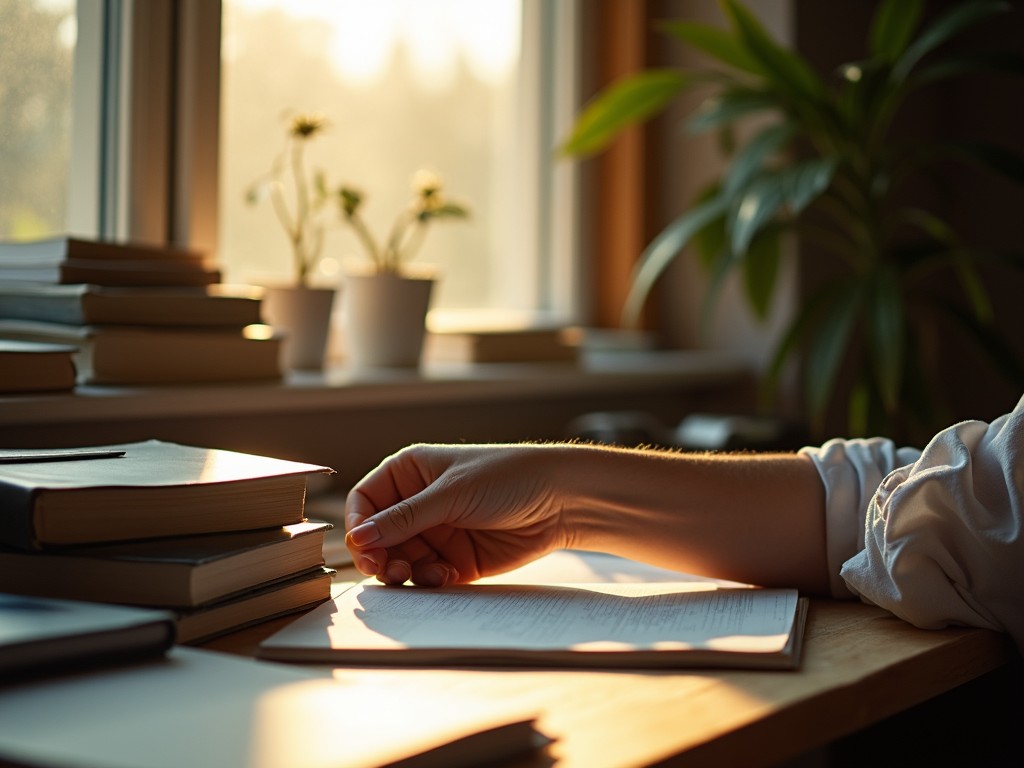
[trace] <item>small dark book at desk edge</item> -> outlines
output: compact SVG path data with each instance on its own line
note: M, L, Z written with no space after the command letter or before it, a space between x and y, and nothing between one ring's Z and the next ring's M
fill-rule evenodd
M225 450L181 445L157 440L73 449L0 449L0 544L26 549L252 529L296 524L303 521L307 476L316 473L332 473L327 467Z
M20 596L0 593L0 680L46 671L56 671L74 666L125 662L142 657L161 655L174 643L175 628L173 615L164 611L64 600Z

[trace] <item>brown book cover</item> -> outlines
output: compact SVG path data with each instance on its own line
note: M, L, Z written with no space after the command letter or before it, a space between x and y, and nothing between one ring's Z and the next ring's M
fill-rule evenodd
M64 324L94 325L215 326L243 326L261 322L262 289L255 286L217 284L194 287L170 286L103 286L92 284L64 284L0 282L0 318L31 320Z
M0 241L0 282L40 282L54 284L93 283L99 285L145 286L152 285L202 286L220 282L221 273L218 267L201 252L173 246L94 240L70 237L61 237L30 241Z
M0 544L23 549L255 529L295 524L303 521L307 476L333 471L326 467L221 449L190 446L156 440L140 442L70 449L0 449Z
M76 370L73 357L77 350L73 345L20 341L0 339L0 394L16 394L32 392L67 391L74 389L76 379Z
M202 605L324 565L323 548L325 534L332 526L328 523L308 521L274 528L73 547L43 552L28 552L0 546L0 592L47 597L182 608Z
M334 570L325 566L237 594L222 600L196 607L174 611L176 627L176 640L180 643L196 643L258 623L313 607L329 599Z
M73 325L24 320L0 319L0 338L70 344L76 346L75 361L81 384L146 385L268 380L279 379L282 373L280 361L282 337L266 325L256 325L229 329L114 325Z
M0 240L0 268L57 264L70 259L95 260L152 260L201 263L206 261L206 255L198 250L166 244L159 244L136 241L119 241L70 236L59 236L26 240Z

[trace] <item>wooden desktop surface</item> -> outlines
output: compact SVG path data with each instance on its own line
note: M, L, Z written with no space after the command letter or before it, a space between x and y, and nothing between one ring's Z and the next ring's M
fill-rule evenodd
M1005 664L1016 654L1006 636L983 630L955 628L935 631L917 629L877 608L858 603L813 599L807 622L803 667L796 672L709 670L677 672L338 668L332 674L343 679L375 680L387 686L389 679L415 680L445 691L463 691L498 697L510 703L529 702L540 714L538 728L554 740L547 758L535 763L566 768L598 768L660 764L686 766L770 766L800 755L948 691ZM246 655L254 654L259 641L292 620L285 617L209 642L203 647Z

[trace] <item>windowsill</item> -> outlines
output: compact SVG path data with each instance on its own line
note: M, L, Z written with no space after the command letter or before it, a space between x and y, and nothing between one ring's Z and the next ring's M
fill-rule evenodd
M425 406L456 403L470 398L476 401L499 401L510 398L599 395L623 390L660 391L734 385L750 375L748 364L731 354L705 351L643 352L590 354L577 364L482 364L428 363L419 370L389 370L355 371L340 366L320 372L290 372L282 382L162 387L81 386L72 393L0 397L0 422L7 426L107 420L119 421L147 418L197 417L270 412L282 414L314 411L396 406Z

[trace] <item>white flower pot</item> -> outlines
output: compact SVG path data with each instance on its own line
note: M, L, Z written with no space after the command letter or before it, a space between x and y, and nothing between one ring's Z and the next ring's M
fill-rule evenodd
M344 285L345 297L342 310L346 354L351 365L358 368L373 367L417 367L420 363L425 335L426 319L435 280L431 277L419 277L380 273L376 274L353 274L346 276Z
M262 313L265 322L283 333L282 366L288 369L318 370L323 368L330 332L332 310L337 290L328 288L292 287L269 287L264 290Z

